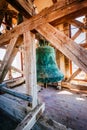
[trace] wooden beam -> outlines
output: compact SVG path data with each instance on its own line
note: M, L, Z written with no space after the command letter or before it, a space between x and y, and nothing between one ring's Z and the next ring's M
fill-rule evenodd
M20 93L12 89L7 88L7 86L4 82L4 84L0 84L0 92L9 94L20 99L27 101L31 103L32 101L32 96L22 93Z
M27 0L16 0L21 6L22 7L28 12L31 16L35 14L34 11L35 13L35 7L34 9L33 2L30 0L25 1ZM28 16L27 15L27 17L28 17Z
M25 73L21 70L13 66L12 66L9 68L21 74L23 74ZM0 59L0 64L2 64L2 61Z
M80 44L79 45L85 48L87 48L87 43L82 43Z
M53 4L57 2L57 0L52 0Z
M83 11L83 15L86 14L87 14L87 1L85 0L82 2L73 2L72 4L65 6L64 5L64 4L59 5L59 3L58 2L53 5L53 6L46 9L42 11L38 14L35 16L34 16L28 20L27 20L13 29L11 30L7 33L0 36L0 45L3 45L3 43L10 40L10 39L15 37L26 32L27 31L35 29L37 26L42 25L48 22L51 22L57 19L60 21L60 18L66 17L66 19L68 15L68 18L72 16L70 15L73 14L74 16L76 11L77 15L79 10L82 14ZM67 22L67 19L66 20Z
M67 130L66 126L58 122L57 122L51 118L46 116L42 116L44 117L41 117L37 123L38 124L35 126L33 127L37 129L37 125L39 129L40 128L42 130L55 130L53 129L58 130ZM71 128L68 129L73 130ZM53 124L53 125L52 126L52 124Z
M86 8L79 10L74 13L70 13L70 14L61 18L59 18L51 22L50 22L53 26L57 26L58 25L69 21L75 19L75 18L80 17L86 14L87 14L86 12ZM86 31L85 29L84 31Z
M20 44L21 46L21 41L20 43L18 39L20 39L20 36L19 38L17 37L13 39L12 38L7 48L6 53L4 57L3 61L0 68L0 81L1 83L4 79L13 61L18 51L18 48L17 48Z
M20 12L22 12L20 13L26 17L26 18L30 18L34 11L34 8L32 3L31 0L28 1L24 0L17 0L13 1L9 0L5 0L9 3ZM25 11L25 9L26 9L26 10Z
M74 35L74 37L73 35L71 39L74 40L80 35L82 31L79 29Z
M69 78L68 80L67 78L67 82L69 82L77 76L81 71L81 69L79 67Z
M65 56L64 55L65 59L65 79L69 78L70 74L70 60ZM68 36L69 37L71 37L71 29L70 31L71 28L69 24L68 23L64 23L63 26L64 34ZM70 0L66 1L69 2L69 1Z
M9 98L5 97L5 95L0 95L0 109L4 110L6 112L16 120L20 122L21 121L22 121L27 114L28 112L27 111L27 107L26 109L23 105L22 106L20 102L19 104L17 100L13 100Z
M13 71L17 72L21 74L23 74L25 73L21 70L13 66L11 66L10 69L15 70Z
M6 83L7 87L10 88L18 87L18 86L23 84L25 81L24 77L20 77L20 78L8 80L3 82Z
M10 39L5 42L3 42L0 44L0 48L6 49L8 48L3 45L8 45L10 41ZM20 45L18 44L23 43L23 36L21 34L17 41L17 44ZM17 37L18 37L18 36L17 35ZM17 47L18 47L18 46L17 46Z
M13 88L17 87L25 82L25 81L24 77L19 77L21 78L16 78L8 80L6 80L5 79L4 84L5 82L8 88Z
M76 27L80 29L82 30L80 31L87 32L87 28L86 25L83 25L85 24L77 20L72 20L67 22L70 24L71 24Z
M85 92L87 93L87 85L83 85L77 84L79 85L75 84L70 84L72 83L62 81L61 83L58 83L58 85L64 87L64 88L68 88L68 89L76 91Z
M71 60L74 62L75 62L76 65L80 67L78 68L80 68L87 73L87 50L83 48L74 42L72 41L74 40L72 40L60 31L55 28L51 25L50 24L46 24L44 25L42 26L44 27L40 26L36 28L40 34L42 34L47 40L51 42L54 47L58 49Z
M35 36L34 34L30 32L26 32L25 34L24 32L24 52L25 50L24 54L25 52L25 58L24 56L25 60L24 58L25 64L25 80L27 92L25 92L33 97L33 100L31 106L33 109L36 107L37 103L37 87L36 83L37 79L36 74L36 53L35 40Z
M8 63L9 61L9 57L11 57L11 55L15 46L16 42L18 38L17 36L16 38L12 39L9 44L5 55L0 68L0 82L2 82L7 72L6 67L7 69L7 64L10 64Z
M45 108L45 104L44 103L42 104L37 105L37 106L34 110L30 111L30 112L24 119L23 121L22 119L22 121L17 127L15 130L31 130L33 126L42 114Z

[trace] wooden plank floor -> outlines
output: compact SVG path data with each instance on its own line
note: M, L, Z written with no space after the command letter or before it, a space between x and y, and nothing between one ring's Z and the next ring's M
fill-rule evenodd
M44 114L46 116L47 116L52 119L67 126L68 127L69 127L75 130L87 130L87 95L85 94L81 94L73 92L70 91L65 89L61 91L57 90L56 89L52 87L48 87L48 88L41 90L41 92L39 92L39 95L40 99L46 103L46 108Z
M65 89L61 90L62 91L57 90L53 87L47 87L49 88L44 88L39 92L38 93L39 99L43 101L44 103L45 101L46 107L45 111L43 115L58 122L67 126L68 127L73 129L74 130L87 130L87 94L81 94L69 91L70 90ZM17 90L17 91L25 93L25 85L23 85L14 89ZM11 129L7 128L9 129L6 129L4 126L4 130L9 130ZM0 121L2 124L2 118ZM0 130L3 130L3 129L0 128Z

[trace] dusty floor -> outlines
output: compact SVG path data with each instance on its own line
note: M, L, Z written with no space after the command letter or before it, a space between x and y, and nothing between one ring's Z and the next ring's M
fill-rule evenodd
M46 103L46 108L44 114L44 115L49 117L49 118L54 120L67 126L68 127L73 128L73 130L87 130L87 95L85 94L81 94L72 92L68 90L64 89L62 91L56 90L57 89L53 87L49 87L45 89L45 88L38 93L39 97L39 99ZM1 112L0 110L0 123L2 124L4 123L4 119L2 122L3 116ZM5 126L4 129L0 126L0 130L1 130L13 130L9 128L7 129L6 128ZM7 119L8 119L8 124L11 124L9 122L10 119L6 117L4 118ZM22 87L24 91L25 85L24 87L24 89L23 86ZM17 88L16 88L17 90L19 89ZM10 127L8 125L6 126ZM13 124L15 123L14 121ZM6 120L5 121L6 123Z
M45 115L55 120L56 121L65 125L68 127L73 128L75 130L87 130L87 95L85 94L74 93L69 91L70 90L65 90L65 89L61 91L57 90L56 89L52 87L48 87L48 88L41 90L41 92L39 92L39 95L40 99L46 103L46 108L44 114Z

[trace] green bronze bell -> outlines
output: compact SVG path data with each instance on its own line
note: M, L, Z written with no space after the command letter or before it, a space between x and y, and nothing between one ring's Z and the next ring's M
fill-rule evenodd
M60 70L59 69L56 62L55 52L54 48L46 44L48 43L46 41L44 45L44 43L41 39L40 41L40 48L39 46L36 50L36 58L37 72L37 82L46 83L50 83L57 82L63 79L64 77L64 76Z

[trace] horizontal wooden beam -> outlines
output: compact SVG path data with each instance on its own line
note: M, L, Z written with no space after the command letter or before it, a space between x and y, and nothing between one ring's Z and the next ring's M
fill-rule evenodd
M7 88L7 86L4 82L4 84L0 84L0 92L3 92L11 95L19 98L29 102L31 103L32 101L32 96L22 93L20 93L14 90Z
M16 78L8 80L6 80L5 79L4 84L5 82L8 88L12 88L17 87L25 82L25 81L24 77L19 77L21 78Z
M71 89L69 90L73 90L76 91L74 90L78 91L79 91L79 90L87 93L87 85L74 84L70 84L72 83L61 81L63 82L58 83L58 85L63 87L66 88Z
M40 26L36 28L38 32L44 36L47 40L51 42L53 46L59 50L72 61L80 68L87 73L87 50L83 48L79 45L77 44L71 39L62 32L59 30L58 30L51 25L47 23L48 24L46 24L42 26L44 27Z
M54 21L54 20L62 18L67 16L71 16L72 13L74 15L76 11L77 15L79 10L80 11L82 12L81 10L83 10L83 16L85 14L87 14L87 1L85 0L82 2L73 2L72 4L65 6L64 5L64 4L59 5L59 3L58 2L53 5L53 6L46 9L42 11L38 14L35 16L34 16L28 20L24 22L8 32L9 33L4 34L0 36L0 45L7 41L11 40L10 39L15 37L26 32L27 31L35 29L37 26L45 24L45 23Z

